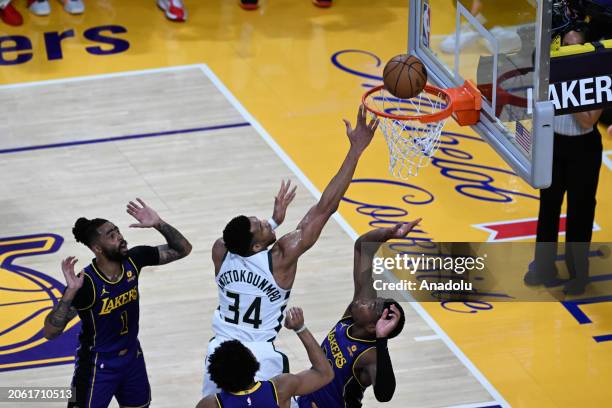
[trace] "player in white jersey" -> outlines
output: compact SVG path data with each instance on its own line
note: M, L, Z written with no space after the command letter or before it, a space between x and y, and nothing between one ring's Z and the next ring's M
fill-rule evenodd
M295 187L290 191L290 182L283 183L275 201L274 215L270 221L241 215L231 220L224 229L222 239L218 239L213 246L212 256L215 267L215 278L219 292L219 306L214 313L213 322L214 337L208 345L203 392L204 397L220 391L208 374L208 358L223 341L234 339L239 340L253 352L260 364L260 369L256 375L256 380L267 380L289 370L288 359L274 348L273 341L281 327L283 315L295 277L298 258L315 244L324 226L337 208L353 177L359 158L370 143L378 124L376 118L367 124L365 107L360 106L355 129L345 119L346 131L350 144L349 150L339 170L325 189L318 203L308 211L295 230L277 240L273 228L283 222L287 207L295 195Z

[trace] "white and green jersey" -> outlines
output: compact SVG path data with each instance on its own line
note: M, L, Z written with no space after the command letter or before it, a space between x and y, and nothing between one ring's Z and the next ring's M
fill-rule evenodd
M218 274L215 279L218 287L219 301L219 307L215 310L212 325L216 337L239 340L243 342L273 341L282 327L283 313L289 300L290 290L281 289L276 282L272 273L272 263L270 250L265 250L248 257L243 257L228 251L223 260Z

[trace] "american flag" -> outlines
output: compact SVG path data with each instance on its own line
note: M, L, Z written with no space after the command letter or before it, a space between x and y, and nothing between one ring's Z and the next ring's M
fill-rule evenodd
M532 140L531 137L531 133L519 122L521 121L516 121L516 127L515 138L517 143L529 154L530 154Z

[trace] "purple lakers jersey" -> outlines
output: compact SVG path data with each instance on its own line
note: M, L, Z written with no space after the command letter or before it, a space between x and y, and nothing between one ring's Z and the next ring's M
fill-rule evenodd
M256 383L251 389L235 393L223 391L220 393L216 394L216 397L219 407L224 408L279 408L278 402L278 398L275 386L271 381L262 381Z
M159 260L157 247L140 247L132 248L121 262L121 273L116 281L110 281L99 268L94 258L91 264L84 268L85 277L83 286L78 292L72 305L77 308L82 324L79 340L82 346L94 352L113 352L129 349L136 345L139 328L139 300L138 281L140 270L143 266L156 264Z
M361 402L365 389L355 375L354 366L364 352L375 347L375 340L366 340L354 338L350 334L350 329L353 325L352 317L346 317L339 321L326 337L321 346L332 366L335 374L333 381L314 393L299 398L299 407L310 408L313 401L320 408L357 408L362 406Z

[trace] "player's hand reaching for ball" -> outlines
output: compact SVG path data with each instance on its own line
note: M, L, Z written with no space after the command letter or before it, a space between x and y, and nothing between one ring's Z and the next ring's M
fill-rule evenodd
M298 307L293 307L288 309L285 315L285 320L284 324L287 329L296 330L301 329L304 325L304 319L303 310Z
M78 260L76 257L71 256L64 259L61 264L62 269L67 285L66 291L64 297L71 298L74 296L83 285L84 277L84 273L75 274L74 266Z
M295 197L296 193L297 186L295 186L291 189L291 180L282 180L280 189L278 193L275 198L273 214L272 219L279 225L283 223L285 218L287 209L288 207Z
M400 317L400 313L396 306L393 304L388 308L384 309L383 313L377 322L376 327L376 334L377 338L387 338L389 335L395 328L398 324Z
M350 141L351 149L355 149L360 154L365 150L370 143L372 139L379 122L377 118L372 119L368 124L367 121L367 111L364 105L360 105L358 112L356 124L355 128L353 129L350 122L344 118L343 120L346 126L346 131Z
M132 201L129 202L127 206L127 213L134 217L138 222L130 225L130 227L137 228L144 228L157 227L161 223L161 219L155 210L145 204L144 201L137 197L138 204Z

